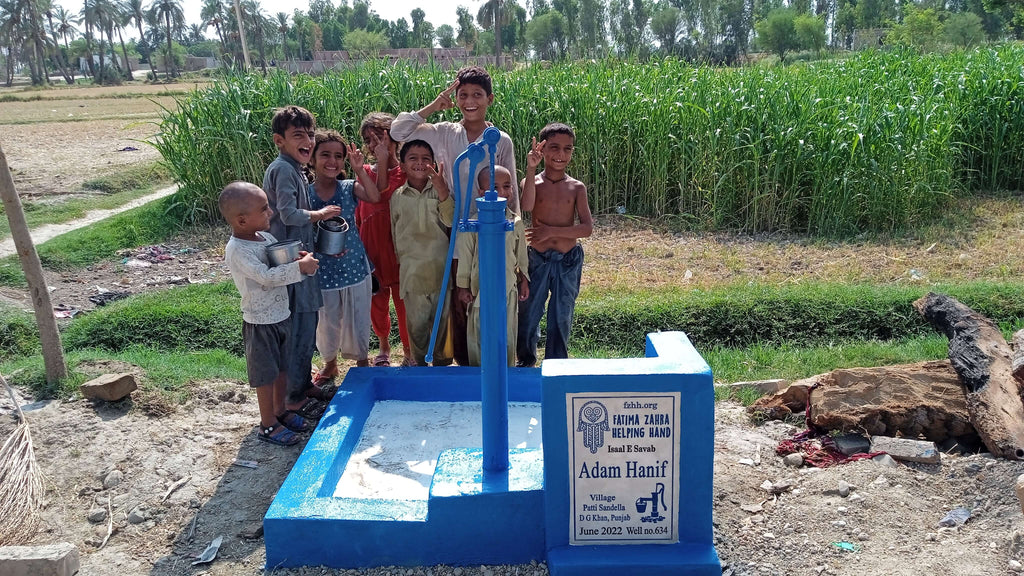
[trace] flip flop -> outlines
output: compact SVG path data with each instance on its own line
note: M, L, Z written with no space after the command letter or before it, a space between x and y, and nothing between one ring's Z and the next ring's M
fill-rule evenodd
M417 364L414 359L410 358L412 357L405 357L400 365L400 367L413 367L417 366Z
M378 367L390 367L390 358L388 354L381 353L377 355L374 359L373 366Z
M336 376L324 376L320 371L316 371L313 375L312 382L314 386L321 387L335 380Z
M279 423L292 432L301 433L308 432L311 428L310 423L295 411L287 410L285 412L277 417Z
M261 428L257 436L259 440L281 446L292 446L298 443L300 439L297 435L280 424L276 424L269 427Z

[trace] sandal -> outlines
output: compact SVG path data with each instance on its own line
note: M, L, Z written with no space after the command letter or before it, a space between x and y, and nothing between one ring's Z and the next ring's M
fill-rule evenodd
M282 425L278 424L269 427L261 428L258 434L258 439L269 443L281 446L292 446L298 443L300 439L295 433L289 430Z
M277 416L277 421L286 428L292 432L301 433L308 432L311 428L310 423L299 414L296 412L291 410L287 410L282 414Z
M405 356L399 367L414 367L418 365L415 360L408 356Z
M313 421L319 421L326 409L326 403L314 398L307 398L305 402L297 409L291 410L290 411L306 420Z
M313 374L312 381L313 385L318 387L322 387L327 384L334 381L337 375L333 376L327 376L323 375L321 371L317 371Z
M390 367L390 358L388 354L381 353L375 357L373 362L373 366L378 367Z
M332 400L337 391L337 386L333 381L329 381L321 385L314 384L306 393L307 398L312 398L326 403Z

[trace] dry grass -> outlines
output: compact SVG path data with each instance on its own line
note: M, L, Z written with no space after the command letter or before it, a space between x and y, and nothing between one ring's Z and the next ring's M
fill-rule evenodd
M149 98L107 98L51 99L15 102L6 102L0 105L0 125L32 124L58 122L65 123L76 123L93 120L121 119L130 120L138 120L143 119L156 120L162 112L161 106L173 109L177 106L173 96L154 96Z
M585 240L586 260L583 283L586 290L608 291L673 286L704 289L731 284L753 282L775 285L795 284L808 281L883 284L957 282L976 280L1009 280L1024 276L1024 260L1019 256L1024 250L1024 204L1018 199L967 199L942 222L900 238L860 238L839 243L784 235L756 236L726 233L674 232L668 223L610 216L601 218L592 237Z
M4 511L0 519L0 546L21 545L29 542L36 532L40 519L38 514L44 494L44 488L42 474L35 457L33 443L28 423L20 407L19 401L4 378L0 376L3 392L9 395L15 407L19 423L0 449L0 510Z

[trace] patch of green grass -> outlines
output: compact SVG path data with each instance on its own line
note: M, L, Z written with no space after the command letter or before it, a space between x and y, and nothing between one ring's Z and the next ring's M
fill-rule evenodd
M173 196L126 211L87 227L72 231L52 239L37 246L37 251L44 267L50 270L64 270L83 267L116 255L118 250L162 242L182 230L180 220L167 210ZM16 255L0 259L0 284L17 287L25 287L25 280Z
M84 183L82 189L99 193L88 197L72 198L64 201L41 203L24 202L23 207L26 220L30 229L45 224L61 223L83 217L89 211L115 208L135 199L151 193L157 189L169 185L172 181L169 171L158 162L131 166L113 173ZM0 217L0 240L10 236L9 222L6 217ZM0 206L0 215L4 215L4 209Z
M186 286L157 293L137 295L96 310L76 320L68 326L63 335L65 347L69 349L100 348L116 352L140 345L159 350L187 350L220 349L239 355L244 353L241 337L241 316L239 296L233 284L225 283Z
M188 395L190 382L206 380L232 380L242 382L246 380L245 359L223 350L206 350L196 351L174 350L170 351L141 346L133 346L118 352L95 349L73 350L66 355L70 376L55 387L46 383L42 358L38 356L23 356L0 364L0 372L9 376L12 383L29 387L39 398L68 397L77 393L79 386L92 377L84 374L79 368L85 363L116 360L140 367L144 373L141 384L143 389L151 389L178 401L184 400Z
M38 332L33 315L7 306L0 306L0 358L10 358L18 356L35 355L40 353L40 346Z
M997 322L1004 331L1024 325L1024 287L1016 283L972 282L958 285L938 285L927 287L851 285L821 283L792 286L737 285L708 290L659 289L622 293L585 292L577 303L573 329L574 346L590 355L599 355L606 350L625 357L643 354L646 333L658 331L684 331L699 350L722 348L743 348L759 345L815 346L854 340L873 340L884 341L934 334L933 330L910 305L930 290L951 295L981 314Z
M878 341L851 341L830 345L801 347L787 344L773 345L759 345L743 348L716 348L700 351L711 368L714 377L717 382L733 382L783 378L792 381L837 369L862 366L881 366L942 359L948 356L948 339L939 335L929 335L884 342Z

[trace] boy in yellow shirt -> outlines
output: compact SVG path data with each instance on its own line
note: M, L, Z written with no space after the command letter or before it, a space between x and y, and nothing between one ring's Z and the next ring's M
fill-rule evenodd
M446 351L448 316L447 294L440 294L449 242L448 230L453 222L454 202L443 177L444 165L435 170L433 149L423 140L413 140L405 143L400 152L401 166L407 177L406 184L395 190L390 201L392 234L399 265L400 297L405 301L407 330L409 334L411 352L416 365L424 365L439 297L445 301L434 353L434 365L449 365L452 361L451 353Z
M528 258L523 220L506 204L506 217L515 219L514 231L505 234L506 307L507 335L507 358L509 366L514 366L517 334L518 302L526 300L529 295ZM458 233L456 241L462 265L458 268L456 278L458 299L468 308L467 338L469 365L478 367L481 363L479 287L479 254L477 233ZM499 196L508 200L513 193L513 179L509 170L502 166L495 166L494 185ZM484 170L478 173L478 195L482 196L489 184L489 172Z

